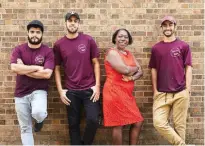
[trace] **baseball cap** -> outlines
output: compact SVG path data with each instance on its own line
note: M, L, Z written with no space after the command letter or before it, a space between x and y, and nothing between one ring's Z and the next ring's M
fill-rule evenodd
M27 26L27 28L28 32L30 28L33 27L39 27L43 33L44 29L44 27L42 22L38 20L34 20L30 22L29 23Z
M69 18L70 19L71 16L75 16L76 18L80 20L79 14L73 11L69 12L65 15L65 20L66 22Z
M165 16L161 21L161 26L163 22L168 21L172 22L172 23L176 24L176 21L174 17L170 16Z

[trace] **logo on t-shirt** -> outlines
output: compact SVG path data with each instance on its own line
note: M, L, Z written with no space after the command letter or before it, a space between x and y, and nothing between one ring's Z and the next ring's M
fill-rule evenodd
M43 65L44 61L44 57L41 55L37 55L39 56L36 56L35 60L35 64L38 65Z
M170 51L170 53L172 57L176 57L181 56L181 52L179 48L172 48Z
M84 44L80 44L78 47L78 51L81 53L85 53L87 48L86 47Z

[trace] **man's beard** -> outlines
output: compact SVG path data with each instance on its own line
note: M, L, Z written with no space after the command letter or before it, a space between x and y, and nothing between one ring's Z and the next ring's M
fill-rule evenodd
M163 30L163 34L167 37L169 37L174 36L172 35L176 32L172 31L171 32L171 33L167 35L165 30L164 32Z
M35 45L39 45L42 41L42 36L41 38L37 38L38 40L39 41L34 41L31 39L35 37L30 38L28 35L28 40L30 44Z
M66 26L67 30L70 34L74 34L77 33L78 29L78 27L76 30L72 31Z

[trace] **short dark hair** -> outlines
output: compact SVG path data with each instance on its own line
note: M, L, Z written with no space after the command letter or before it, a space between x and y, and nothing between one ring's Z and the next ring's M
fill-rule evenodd
M116 44L116 40L115 42L116 37L119 32L119 31L123 30L127 32L129 40L128 45L129 43L129 45L133 43L133 40L131 35L127 29L121 28L123 29L119 29L115 31L112 37L112 43L115 44Z

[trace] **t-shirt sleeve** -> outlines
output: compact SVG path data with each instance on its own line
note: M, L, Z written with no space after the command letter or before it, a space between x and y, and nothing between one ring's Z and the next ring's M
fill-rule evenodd
M155 52L153 48L151 50L151 55L149 63L149 68L156 68L156 61Z
M17 47L13 49L10 57L10 63L17 63L17 60L18 58L21 59L20 49Z
M183 53L184 57L183 55L184 61L184 65L186 66L187 65L192 66L192 59L191 54L191 50L188 44L185 48L184 55Z
M91 38L90 41L90 45L91 55L91 59L95 58L99 58L100 55L99 50L95 41Z
M55 58L54 56L55 60L55 65L61 65L62 59L60 52L60 49L58 45L54 44L54 49L53 47L54 54Z
M53 70L55 65L54 56L54 55L53 51L49 51L47 57L46 55L46 59L44 65L44 69L49 69Z

